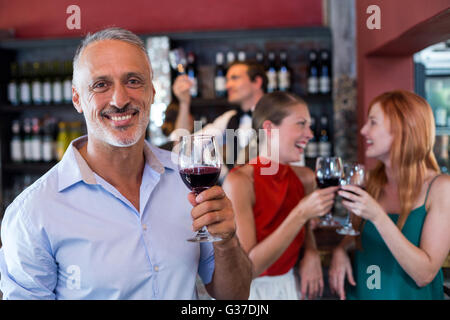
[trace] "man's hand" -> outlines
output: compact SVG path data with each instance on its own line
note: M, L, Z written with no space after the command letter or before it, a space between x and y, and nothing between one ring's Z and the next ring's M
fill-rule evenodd
M191 215L194 220L193 223L193 230L196 231L200 230L203 226L207 226L208 230L212 235L221 237L224 240L220 243L226 242L233 237L236 231L236 227L234 217L231 201L226 196L222 188L218 186L215 186L202 192L197 197L192 191L188 197L190 203L194 206L191 212Z

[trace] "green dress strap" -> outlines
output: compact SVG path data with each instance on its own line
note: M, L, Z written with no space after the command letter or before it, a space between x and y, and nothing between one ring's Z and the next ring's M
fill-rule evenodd
M437 178L443 175L444 174L437 174L431 181L428 186L424 203L425 206L426 204L430 190L433 183Z

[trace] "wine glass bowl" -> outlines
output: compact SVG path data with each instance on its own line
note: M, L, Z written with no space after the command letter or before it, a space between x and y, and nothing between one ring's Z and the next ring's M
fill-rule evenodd
M355 163L348 162L344 164L344 173L342 178L340 182L342 186L343 185L353 185L358 186L364 188L365 182L365 169L364 165ZM351 212L347 212L347 217L346 222L341 228L336 230L337 234L345 235L356 236L360 234L360 232L354 229L352 223L351 219L352 215ZM350 198L346 200L351 201Z
M197 195L216 184L220 175L221 165L218 149L214 136L204 135L189 135L180 137L178 163L180 176L187 187ZM206 225L202 229L197 232L193 238L188 239L188 241L195 242L211 242L223 240L221 238L210 234L207 230Z
M315 170L316 180L319 188L321 189L333 186L339 186L343 171L343 167L341 158L337 157L318 157L316 161L316 166ZM340 225L332 216L331 212L328 212L318 225L324 227L334 227Z

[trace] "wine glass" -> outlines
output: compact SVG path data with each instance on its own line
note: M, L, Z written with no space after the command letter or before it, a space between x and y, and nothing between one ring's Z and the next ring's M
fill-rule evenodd
M344 163L344 174L341 180L341 185L353 185L363 187L365 180L365 169L364 165L356 163ZM360 234L360 232L354 229L351 220L352 214L348 210L346 222L341 228L336 230L337 234L345 235L356 236ZM347 199L348 201L352 200Z
M175 48L169 52L169 60L172 68L177 71L178 75L185 74L186 67L187 63L186 55L183 49L184 48Z
M193 191L197 195L203 191L215 185L219 178L221 167L219 150L214 136L206 135L188 135L180 138L178 163L180 176L187 187ZM193 238L188 239L188 241L195 242L211 242L223 240L221 238L210 234L205 226L197 232Z
M315 168L316 179L318 186L321 189L333 186L339 186L341 177L343 172L343 168L342 161L340 157L318 157L316 161L316 170ZM328 212L318 225L324 227L332 227L340 225L333 217L331 212Z

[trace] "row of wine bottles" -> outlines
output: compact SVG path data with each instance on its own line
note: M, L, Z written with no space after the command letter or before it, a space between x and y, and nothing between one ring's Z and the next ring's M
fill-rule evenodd
M318 124L316 118L312 116L311 119L311 129L313 133L313 137L308 143L306 147L305 153L305 157L311 159L320 156L324 157L328 157L332 155L332 147L329 135L329 122L327 116L320 116L320 121Z
M255 58L257 62L264 66L268 80L267 89L268 93L276 91L292 91L293 72L288 63L288 56L286 51L280 51L277 56L275 51L269 51L266 56L263 52L257 52ZM312 50L308 52L307 94L311 95L328 95L331 91L331 64L330 51L323 49L318 51ZM226 97L227 93L226 88L226 77L227 67L236 60L236 54L230 50L225 56L224 52L216 52L214 84L215 96L219 98ZM191 97L201 97L199 73L198 75L196 56L193 52L189 52L187 56L187 62L186 73L194 84L191 90ZM245 61L247 58L247 53L240 50L237 54L237 61Z
M41 62L35 61L33 62L24 62L22 63L14 62L10 65L11 77L8 86L8 102L12 105L43 105L71 103L72 99L72 61L55 61L51 62L47 61Z
M23 121L17 120L12 121L11 127L12 135L10 142L10 158L12 163L31 162L52 162L61 159L70 142L83 134L82 123L78 121L68 122L57 121L53 116L45 119L31 118L25 118Z

